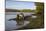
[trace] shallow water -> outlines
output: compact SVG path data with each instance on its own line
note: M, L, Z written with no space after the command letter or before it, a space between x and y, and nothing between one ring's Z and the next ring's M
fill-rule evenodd
M7 12L6 14L5 25L5 29L8 30L16 29L16 26L17 22L15 21L8 21L9 19L16 18L16 15L20 13L18 12ZM31 13L24 13L24 15L31 15Z
M14 29L15 25L16 27L17 22L15 21L8 21L9 19L17 17L14 15L6 15L6 20L5 24L6 30L9 30Z

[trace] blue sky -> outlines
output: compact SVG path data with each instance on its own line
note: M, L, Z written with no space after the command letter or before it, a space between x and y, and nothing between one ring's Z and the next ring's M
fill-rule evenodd
M11 9L32 9L32 10L36 9L35 4L34 2L27 2L15 1L6 1L6 8Z

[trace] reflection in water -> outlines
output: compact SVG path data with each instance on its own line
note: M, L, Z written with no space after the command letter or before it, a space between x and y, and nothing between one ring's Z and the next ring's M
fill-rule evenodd
M6 15L6 24L5 22L6 26L6 30L10 30L14 28L15 28L15 27L17 23L16 21L8 21L9 19L14 18L15 18L15 15Z

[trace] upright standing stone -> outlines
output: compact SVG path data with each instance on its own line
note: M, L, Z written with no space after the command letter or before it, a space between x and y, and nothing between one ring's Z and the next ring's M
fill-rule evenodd
M24 14L22 12L21 14L17 14L17 24L19 25L23 25L24 23Z

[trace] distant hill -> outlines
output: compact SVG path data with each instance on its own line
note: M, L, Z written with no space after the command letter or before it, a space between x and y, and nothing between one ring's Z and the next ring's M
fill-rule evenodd
M5 9L5 12L21 12L19 10L15 9Z
M5 12L34 12L34 10L28 9L21 9L23 10L15 9L5 9Z

